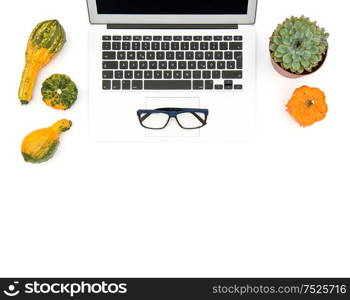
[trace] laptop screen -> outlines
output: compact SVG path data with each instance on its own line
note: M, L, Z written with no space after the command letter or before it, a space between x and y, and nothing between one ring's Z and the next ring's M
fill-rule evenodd
M174 14L183 15L198 15L196 14L205 15L246 15L248 12L248 0L177 0L173 1L159 0L128 0L124 1L116 0L96 0L98 14L126 14L130 15L135 14L148 15L146 14L157 15L170 15Z

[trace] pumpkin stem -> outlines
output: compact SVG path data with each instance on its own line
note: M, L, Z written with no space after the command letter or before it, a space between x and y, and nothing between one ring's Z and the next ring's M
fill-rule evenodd
M314 105L314 101L312 100L308 100L307 102L306 100L306 106L308 107L312 107L310 106Z
M22 104L28 104L32 97L33 88L35 84L36 79L40 69L36 66L32 64L28 64L26 63L24 70L22 74L21 82L20 87L18 93L19 100L20 100Z

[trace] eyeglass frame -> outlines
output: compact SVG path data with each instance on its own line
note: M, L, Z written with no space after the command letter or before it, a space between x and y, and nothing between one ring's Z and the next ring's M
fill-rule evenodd
M141 109L137 111L137 115L141 126L147 129L156 130L161 130L167 127L171 118L174 118L179 126L183 129L186 130L192 130L199 129L207 125L207 119L209 114L209 110L208 109L186 108L160 108L156 109ZM146 119L142 119L141 114L148 114L150 115L154 113L162 113L168 115L168 119L166 123L163 127L159 128L154 128L145 126L142 122ZM182 126L180 122L177 117L177 115L182 114L184 113L191 113L199 120L202 125L197 127L189 128ZM203 119L195 113L200 113L204 114L205 118Z

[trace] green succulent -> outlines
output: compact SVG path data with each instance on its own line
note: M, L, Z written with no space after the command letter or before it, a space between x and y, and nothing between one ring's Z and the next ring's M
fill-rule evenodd
M320 28L315 22L311 22L309 18L302 16L300 18L294 17L288 18L281 24L279 24L270 39L270 49L273 60L286 70L296 74L302 74L306 72L311 72L323 60L328 48L328 44L327 40L329 35L324 28Z

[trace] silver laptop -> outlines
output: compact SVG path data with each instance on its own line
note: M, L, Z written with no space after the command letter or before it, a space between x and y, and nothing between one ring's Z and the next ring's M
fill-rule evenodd
M94 140L102 142L135 142L182 141L197 142L220 141L248 141L254 132L255 92L255 35L254 26L256 14L257 0L179 0L175 1L153 0L130 0L126 1L108 0L87 0L91 28L89 38L89 111L91 132Z

